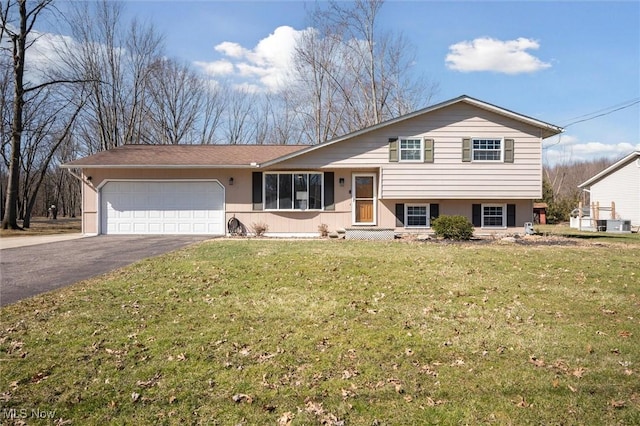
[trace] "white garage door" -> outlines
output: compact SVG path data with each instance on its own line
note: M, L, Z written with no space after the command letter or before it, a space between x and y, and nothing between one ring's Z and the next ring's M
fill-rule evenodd
M112 181L104 185L101 190L101 233L106 234L202 234L225 235L224 189L218 181Z

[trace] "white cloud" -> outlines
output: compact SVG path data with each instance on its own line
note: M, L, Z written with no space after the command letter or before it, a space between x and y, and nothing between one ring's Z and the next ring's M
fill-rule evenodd
M194 65L203 70L207 74L212 76L227 75L233 73L234 69L233 65L230 61L224 60L217 60L219 61L207 62L202 62L198 61L194 62Z
M558 141L558 137L546 140L543 147L544 159L545 164L551 166L560 163L570 163L596 160L602 158L616 160L623 157L636 150L640 150L640 144L634 144L626 142L614 143L591 142L581 143L577 137L566 135L562 135Z
M237 43L231 42L222 42L214 47L215 50L227 56L234 58L241 58L245 56L251 52L249 51Z
M46 72L58 68L62 67L61 56L61 52L79 48L78 44L71 37L50 33L41 32L33 30L28 35L27 43L28 45L25 56L25 77L36 80L40 80Z
M287 81L287 76L292 63L293 55L298 38L306 30L297 30L288 26L277 27L274 32L258 42L253 49L248 49L235 42L225 41L215 46L215 50L224 56L224 59L212 62L196 62L195 64L211 76L230 75L233 71L237 71L237 76L245 80L236 87L248 88L252 91L260 90L276 91L284 86Z
M549 68L551 64L543 62L526 51L531 49L536 50L541 46L537 41L522 37L515 40L502 41L487 37L483 37L468 41L463 41L450 46L450 52L446 57L445 62L448 68L461 72L490 71L509 74L529 73Z

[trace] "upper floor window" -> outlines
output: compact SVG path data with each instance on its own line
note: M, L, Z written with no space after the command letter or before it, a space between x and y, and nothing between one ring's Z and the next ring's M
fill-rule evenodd
M422 138L400 138L399 151L400 149L400 161L423 161L423 142Z
M502 139L488 139L474 138L472 142L473 161L502 161Z
M397 137L389 138L389 162L416 162L433 163L434 161L434 139L413 136L415 137Z
M323 186L322 173L265 173L264 183L265 203L265 209L276 210L322 210L322 202Z
M492 137L494 138L467 138L462 138L462 162L493 162L514 163L515 157L515 140L510 138Z

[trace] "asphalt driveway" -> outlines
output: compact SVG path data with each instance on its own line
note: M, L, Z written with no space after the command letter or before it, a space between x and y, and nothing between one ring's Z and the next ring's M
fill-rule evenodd
M207 236L103 236L105 235L64 241L6 249L0 250L0 306L4 306L35 295L46 292L117 269L142 259L159 255L211 238Z

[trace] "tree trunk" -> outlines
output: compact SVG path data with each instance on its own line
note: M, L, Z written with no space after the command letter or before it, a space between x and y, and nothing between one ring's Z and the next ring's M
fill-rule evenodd
M11 34L13 49L14 85L14 95L13 122L11 128L11 156L9 168L9 176L7 190L7 196L5 206L5 213L2 222L2 229L20 229L17 222L18 217L17 206L19 189L21 142L23 127L22 123L24 103L24 89L23 85L24 65L24 60L27 31L27 21L26 0L19 0L20 27L18 34Z

